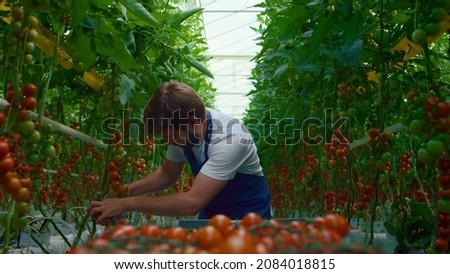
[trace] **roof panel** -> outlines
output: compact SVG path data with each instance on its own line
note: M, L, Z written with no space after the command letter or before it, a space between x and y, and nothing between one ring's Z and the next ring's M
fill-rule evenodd
M259 36L250 28L259 26L256 18L261 9L254 6L262 2L262 0L249 0L245 1L239 0L200 0L200 5L204 8L203 13L206 40L209 48L207 55L213 57L209 63L209 67L214 76L213 85L217 90L216 101L216 108L235 117L241 118L250 101L246 95L253 87L248 77L254 64L251 60L259 50L255 40Z

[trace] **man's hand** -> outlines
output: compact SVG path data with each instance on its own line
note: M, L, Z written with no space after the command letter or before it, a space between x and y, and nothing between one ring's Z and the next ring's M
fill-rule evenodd
M121 217L125 210L124 203L123 199L117 198L109 198L102 201L92 201L89 206L87 210L90 217L94 219L97 224L103 224L106 220L118 217Z

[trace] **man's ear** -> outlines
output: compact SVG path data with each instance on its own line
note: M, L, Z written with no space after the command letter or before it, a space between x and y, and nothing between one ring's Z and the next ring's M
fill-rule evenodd
M201 123L201 119L194 116L191 116L189 119L189 125L190 127Z

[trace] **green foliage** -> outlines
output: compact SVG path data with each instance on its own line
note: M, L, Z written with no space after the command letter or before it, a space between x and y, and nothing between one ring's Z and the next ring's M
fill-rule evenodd
M197 90L208 106L213 105L215 91L210 81L212 75L206 65L207 59L204 55L207 48L200 19L202 9L182 10L186 0L175 1L101 0L78 1L72 0L61 1L51 0L49 6L36 8L26 5L25 14L35 16L48 32L43 33L51 51L64 51L63 56L74 66L64 67L58 64L59 60L50 56L38 49L33 52L34 61L22 66L20 74L6 65L8 46L6 39L11 27L4 21L0 22L1 56L3 60L0 75L4 82L1 98L7 94L6 85L14 82L20 85L29 81L38 87L36 97L47 118L109 144L119 132L124 143L121 147L91 147L85 142L56 132L48 133L41 132L42 137L38 146L26 144L27 154L21 164L42 164L43 169L61 171L72 160L71 171L84 177L77 181L67 174L61 175L58 186L69 194L69 200L66 204L55 206L52 210L78 205L85 206L94 198L100 199L109 193L111 185L105 167L107 162L114 161L120 166L121 182L128 183L155 169L162 163L165 153L163 146L148 147L143 135L142 120L143 110L156 88L161 82L173 79L187 83ZM40 190L45 190L48 183L53 183L55 179L51 174L39 175L32 173L37 199L41 199ZM91 176L91 183L97 184L95 189L77 189L86 176ZM53 159L46 158L37 152L49 151L57 156ZM1 138L8 134L0 125ZM35 200L35 207L42 205L42 201ZM18 6L24 1L11 1Z
M392 214L385 223L385 227L389 234L395 235L399 244L396 249L396 253L407 253L416 250L425 249L430 244L435 227L436 219L431 216L433 216L433 212L426 204L420 203L410 199L402 198L392 205Z
M370 221L385 220L387 212L399 197L411 199L407 204L410 215L404 217L400 226L391 227L390 232L403 233L402 243L428 245L436 230L434 219L424 215L436 214L436 196L439 186L435 179L436 174L435 163L443 154L430 156L426 164L416 157L418 151L426 151L426 144L436 138L448 139L448 130L422 127L416 132L409 129L385 135L386 141L380 144L380 137L368 138L368 132L372 127L381 133L384 129L397 124L435 123L436 109L426 104L427 100L443 102L449 101L448 50L448 32L434 24L437 20L443 25L437 1L316 1L302 0L296 1L268 0L259 6L265 9L258 17L261 25L255 29L260 35L258 40L261 50L255 58L256 64L252 72L254 88L249 94L251 101L244 120L255 137L263 166L273 193L275 215L284 217L320 215L326 212L338 212L349 217L366 218ZM430 24L422 43L423 51L411 42L413 32ZM404 162L405 168L399 169L399 162L406 155L413 155ZM391 161L381 160L386 151L393 155ZM336 150L344 148L344 157L336 157ZM351 146L354 141L365 143L355 148ZM367 197L373 187L376 191L372 198ZM400 222L398 215L388 223ZM421 232L413 231L411 227L417 227ZM449 142L443 145L448 149ZM409 231L407 236L402 229Z

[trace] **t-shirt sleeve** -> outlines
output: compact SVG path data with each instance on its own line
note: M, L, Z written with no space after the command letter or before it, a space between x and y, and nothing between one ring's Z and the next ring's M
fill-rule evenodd
M248 140L239 135L231 135L219 141L210 144L208 149L209 159L203 166L200 171L202 173L207 176L217 180L230 180L234 178L239 168L245 161L249 154L251 147Z
M172 145L168 145L166 153L166 159L175 162L185 162L186 160L186 158L181 147L174 146Z

